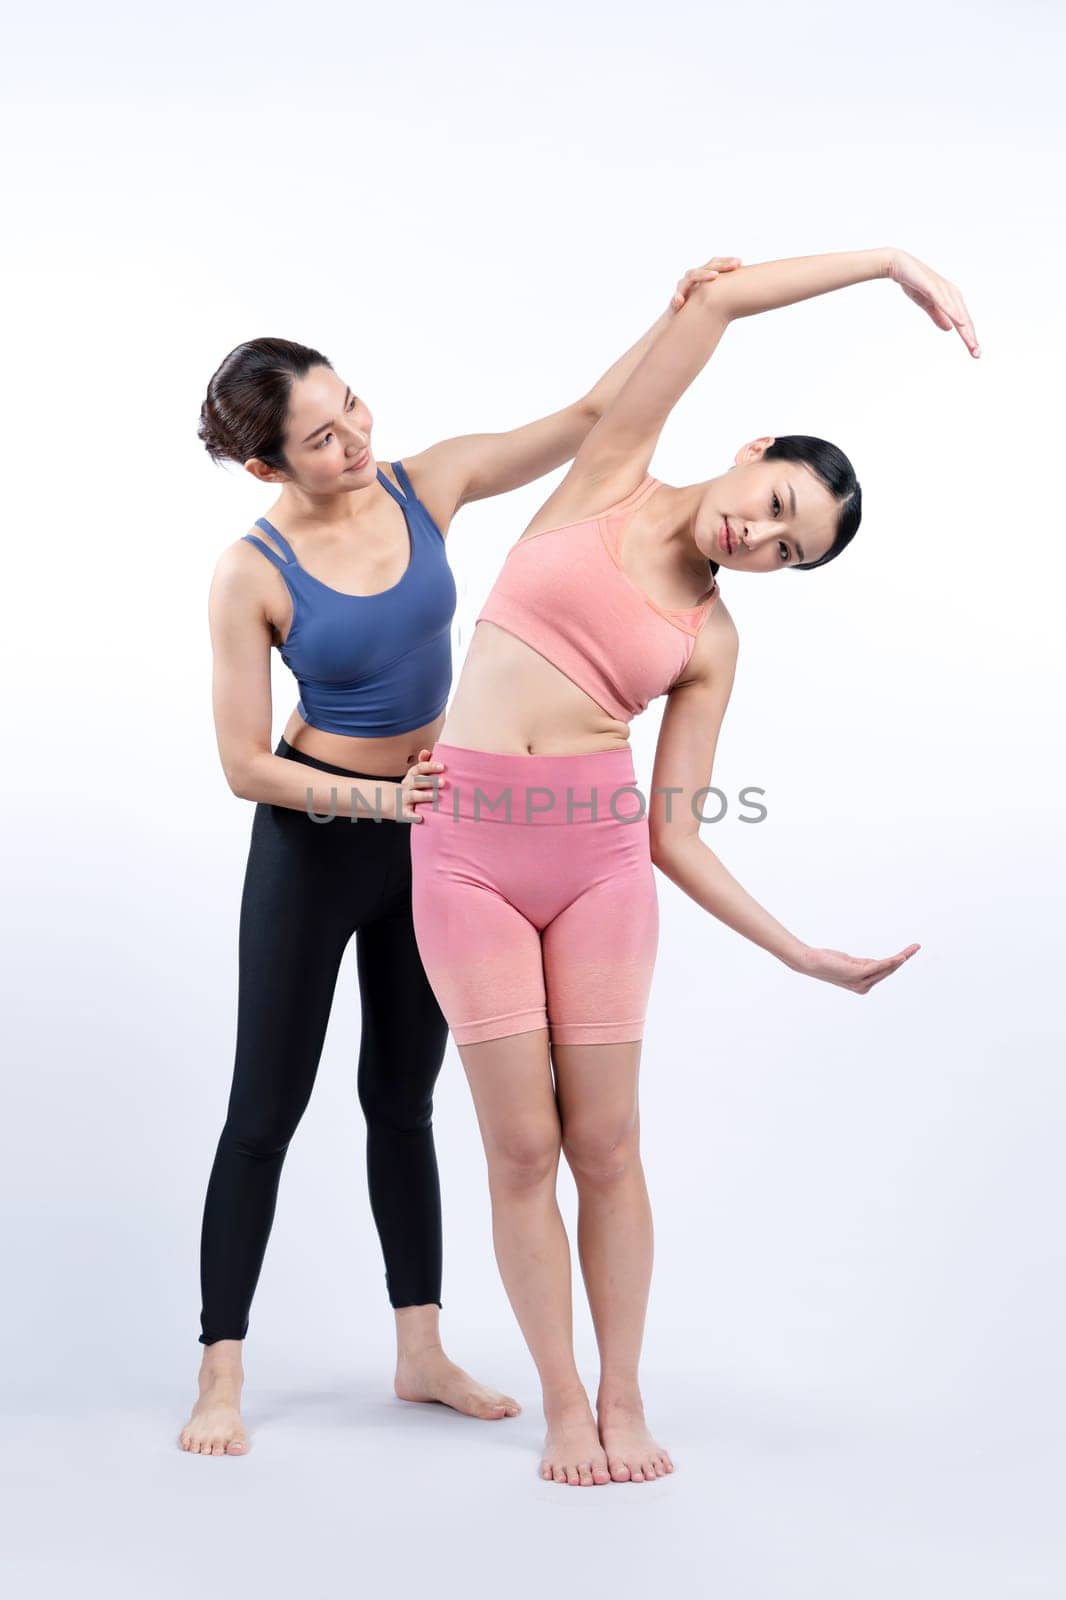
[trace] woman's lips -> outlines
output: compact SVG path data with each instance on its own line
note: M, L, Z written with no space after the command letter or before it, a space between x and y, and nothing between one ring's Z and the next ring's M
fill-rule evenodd
M725 553L731 555L734 553L735 547L731 533L727 520L723 520L718 537L719 548Z
M344 470L357 470L361 469L368 464L370 456L370 451L368 446L362 456L352 463Z

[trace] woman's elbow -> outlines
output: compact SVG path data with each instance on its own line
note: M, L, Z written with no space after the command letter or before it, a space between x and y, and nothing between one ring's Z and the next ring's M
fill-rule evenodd
M595 387L574 403L571 408L579 425L587 432L600 421L607 408L607 399L599 387Z
M698 853L708 848L699 836L698 828L694 831L676 819L672 825L652 826L649 831L649 846L652 863L667 876L677 881L683 876L687 876L693 864L693 848Z
M256 776L257 763L254 757L243 755L222 757L223 771L230 790L236 797L247 800L256 800L260 798Z
M649 837L650 855L653 865L668 875L673 851L675 846L668 833L661 833L651 830Z
M233 795L242 799L250 798L247 789L248 777L246 769L242 766L228 765L224 763L223 768L227 783Z

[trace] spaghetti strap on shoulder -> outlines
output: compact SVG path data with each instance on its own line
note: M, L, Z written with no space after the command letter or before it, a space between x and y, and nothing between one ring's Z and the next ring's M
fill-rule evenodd
M648 473L640 484L624 497L597 514L601 519L615 516L621 513L628 513L649 496L653 489L659 486L659 480Z
M626 496L598 514L595 520L599 526L601 535L618 567L622 568L621 545L626 525L634 510L648 499L655 488L659 487L659 480L648 474L640 484Z
M718 582L717 575L713 575L709 594L692 611L702 624L712 608L720 600L720 587Z
M414 501L418 498L410 479L409 475L403 465L402 461L395 461L390 464L405 495L408 499Z
M278 551L261 538L251 532L242 536L244 541L249 542L263 554L282 573L290 572L296 564L282 558Z
M421 522L429 524L443 544L444 536L434 516L418 495L402 461L389 462L405 494L403 499L384 476L380 474L393 496L405 509L405 514L414 513L409 519L413 528Z
M275 552L265 545L263 541L250 534L245 537L269 554L275 561L276 566L284 564L293 566L299 565L294 552L285 537L264 517L259 517L254 524L272 537L284 556L284 563L278 561Z
M405 484L403 494L395 485L379 465L377 475L379 481L389 494L401 507L407 505L407 490ZM402 469L398 469L400 464L393 462L388 463L402 484L402 479L400 475Z

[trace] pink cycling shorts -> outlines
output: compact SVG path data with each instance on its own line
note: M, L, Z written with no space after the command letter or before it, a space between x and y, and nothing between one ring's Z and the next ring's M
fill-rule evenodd
M428 978L457 1045L545 1028L557 1043L611 1043L641 1039L658 943L658 898L650 852L645 798L636 787L629 747L596 753L558 756L484 752L437 742L431 758L444 764L439 793L418 808L424 822L411 824L413 918L418 947Z

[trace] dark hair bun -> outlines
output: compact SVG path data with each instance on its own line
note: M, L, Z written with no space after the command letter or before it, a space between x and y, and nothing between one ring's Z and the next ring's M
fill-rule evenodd
M206 399L201 407L197 433L212 459L217 462L227 458L229 451L221 430L212 415L211 401Z
M241 465L256 457L278 470L285 470L284 439L290 392L294 381L304 377L313 366L332 366L324 356L314 349L282 339L262 338L243 343L228 354L209 382L207 396L201 408L197 433L214 461L231 460Z

